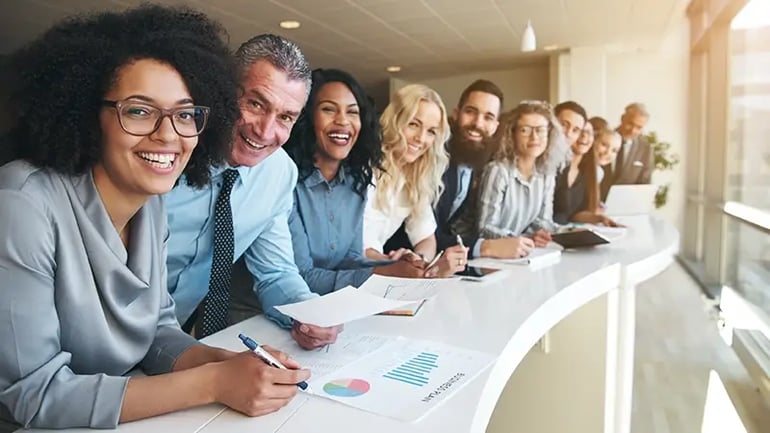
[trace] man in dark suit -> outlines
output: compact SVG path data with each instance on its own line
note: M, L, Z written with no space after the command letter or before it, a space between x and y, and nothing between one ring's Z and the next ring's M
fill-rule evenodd
M434 210L437 226L436 235L438 251L457 244L457 237L451 229L453 223L473 201L474 186L484 166L489 160L492 151L490 139L497 129L499 116L503 105L503 94L497 85L487 80L479 80L475 81L462 92L457 107L453 109L450 121L452 136L446 145L450 156L450 163L442 178L444 189ZM470 257L516 257L516 238L486 240L473 237L464 237L463 242L468 249ZM411 247L402 226L385 246L385 251Z
M612 184L649 184L654 166L653 151L646 138L641 133L649 119L649 115L644 105L640 103L632 103L627 106L621 118L621 123L617 130L621 136L622 144L615 162L612 167Z

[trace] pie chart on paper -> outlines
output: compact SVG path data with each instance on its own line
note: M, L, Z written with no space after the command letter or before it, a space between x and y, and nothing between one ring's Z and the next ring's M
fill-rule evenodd
M367 381L360 379L337 379L326 383L323 387L324 392L332 396L339 397L357 397L366 393L370 390L370 385Z

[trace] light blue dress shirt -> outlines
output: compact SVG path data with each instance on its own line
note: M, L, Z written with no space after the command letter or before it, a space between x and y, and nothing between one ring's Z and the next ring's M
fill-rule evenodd
M450 218L460 207L465 200L469 190L471 177L472 177L472 169L470 166L463 164L458 164L457 169L458 174L457 179L458 179L457 192L450 211Z
M458 182L457 189L457 193L452 205L450 212L450 218L456 213L465 200L470 190L470 184L473 172L473 170L470 166L463 164L457 164L457 176ZM471 258L477 258L481 257L481 248L484 238L480 237L476 241L471 250Z
M277 311L274 306L305 300L318 295L312 293L299 273L295 263L288 221L293 205L293 190L297 180L297 168L282 148L254 167L236 167L240 177L234 184L230 199L232 208L235 246L233 261L245 254L245 264L254 278L254 290L267 317L284 327L291 327L291 320ZM207 293L213 252L213 219L215 202L221 188L222 174L227 167L212 168L212 183L207 187L196 189L186 185L183 178L178 186L165 196L170 234L168 245L168 289L175 301L177 317L180 323L186 322Z
M366 199L354 191L352 178L341 168L336 177L328 182L316 167L311 175L298 183L295 190L295 205L290 219L295 261L302 275L312 291L322 295L350 285L358 287L373 273L373 263L366 259L362 251L363 217Z

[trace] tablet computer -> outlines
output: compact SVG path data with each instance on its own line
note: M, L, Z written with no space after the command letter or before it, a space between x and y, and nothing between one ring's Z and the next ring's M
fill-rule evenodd
M501 269L492 268L486 267L472 266L468 265L464 270L455 274L457 276L462 280L471 281L484 281L490 277L498 275L501 271Z
M610 243L610 240L595 231L587 229L575 229L567 231L552 234L552 241L560 245L566 249L569 248L576 248L587 247Z

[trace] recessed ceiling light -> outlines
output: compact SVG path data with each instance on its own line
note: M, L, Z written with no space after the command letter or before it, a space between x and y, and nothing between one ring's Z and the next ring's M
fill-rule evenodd
M295 20L284 20L279 23L280 27L286 29L295 29L300 27L300 22Z
M397 72L401 71L401 67L399 66L395 66L395 65L393 66L389 66L385 69L389 72Z
M554 51L558 49L560 47L556 44L551 44L553 45L548 45L543 47L544 50L547 51Z

